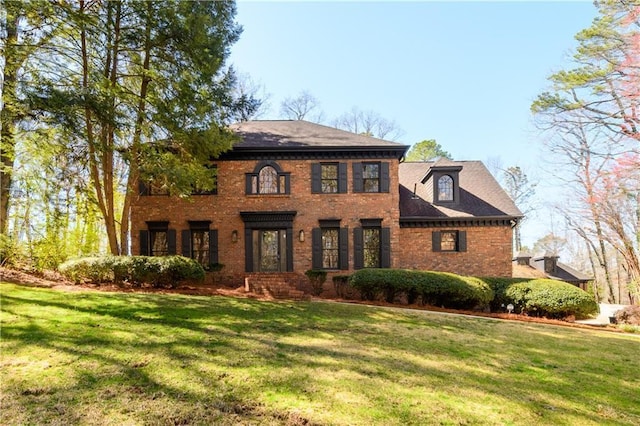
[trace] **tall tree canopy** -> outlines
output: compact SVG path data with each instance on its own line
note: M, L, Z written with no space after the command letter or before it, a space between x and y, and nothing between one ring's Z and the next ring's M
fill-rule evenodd
M407 154L406 159L408 161L424 161L422 162L431 161L440 158L453 159L450 153L443 149L441 145L434 139L427 139L413 145Z
M567 223L583 239L597 262L593 262L595 277L604 276L609 300L616 302L622 292L614 289L613 276L619 277L618 290L624 287L631 301L640 294L640 181L637 172L640 168L640 20L640 4L634 1L616 0L602 0L595 3L599 13L591 26L575 35L579 44L573 57L574 68L557 72L550 76L551 88L538 96L531 107L540 128L546 132L546 143L556 162L564 166L555 168L555 174L568 183L569 202L562 206ZM613 264L619 269L616 275L612 272Z
M242 29L234 22L235 2L139 1L108 1L79 0L78 2L56 3L54 13L66 17L64 30L52 40L54 47L44 55L34 58L31 65L46 70L23 89L30 108L39 113L40 123L59 129L66 144L75 147L69 158L84 164L98 208L103 218L111 252L116 255L127 251L128 221L132 199L137 195L138 182L153 177L164 182L171 193L180 195L189 193L195 184L204 190L213 185L213 178L206 166L209 159L230 148L236 137L226 129L226 124L251 115L251 110L259 106L251 96L235 90L236 76L225 64L231 46L238 38Z

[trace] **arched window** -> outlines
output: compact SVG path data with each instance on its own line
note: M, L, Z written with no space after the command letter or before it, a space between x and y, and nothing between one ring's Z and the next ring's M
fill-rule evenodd
M272 161L264 161L257 164L253 172L246 174L247 180L246 194L288 194L290 186L290 173L282 171L278 164Z
M442 175L438 180L437 188L438 192L438 201L454 201L454 182L452 177L448 175Z
M260 171L258 177L258 192L261 194L273 194L278 193L278 174L274 167L268 166L264 166Z

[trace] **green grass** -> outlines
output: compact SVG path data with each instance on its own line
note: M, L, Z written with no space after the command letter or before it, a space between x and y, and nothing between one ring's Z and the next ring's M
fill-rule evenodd
M427 312L316 302L261 302L248 299L170 295L69 292L1 284L0 424L274 424L407 425L442 424L521 425L542 424L565 425L640 424L640 339L635 335L445 315Z

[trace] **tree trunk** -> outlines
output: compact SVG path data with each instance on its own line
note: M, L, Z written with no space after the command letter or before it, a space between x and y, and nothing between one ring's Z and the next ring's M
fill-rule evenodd
M17 75L20 64L16 50L19 16L14 7L6 7L6 33L4 57L5 61L3 73L2 103L3 107L0 113L0 228L0 234L6 235L8 230L8 214L11 195L11 189L14 163L15 159L15 123L17 119L16 90Z

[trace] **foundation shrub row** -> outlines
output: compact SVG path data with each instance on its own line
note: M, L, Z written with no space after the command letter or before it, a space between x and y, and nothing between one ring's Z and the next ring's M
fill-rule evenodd
M165 287L172 288L185 281L202 281L205 276L205 272L201 265L192 259L181 256L149 257L145 256L106 256L104 257L86 257L70 260L60 265L59 270L65 277L77 283L88 282L97 284L114 282L118 284L127 283L133 286L138 287L147 284L153 287Z
M494 312L506 311L509 304L513 305L514 312L535 316L560 319L569 317L586 318L598 312L598 307L591 295L577 287L561 281L545 279L499 278L481 278L455 275L450 273L427 271L386 269L364 269L354 273L349 279L349 285L358 290L363 300L384 300L391 303L405 298L408 304L417 303L456 309L489 309Z

